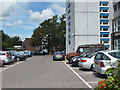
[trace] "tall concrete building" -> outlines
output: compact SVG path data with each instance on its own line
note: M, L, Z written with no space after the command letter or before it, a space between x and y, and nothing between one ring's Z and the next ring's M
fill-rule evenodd
M109 48L110 46L110 28L111 30L110 23L111 25L109 18L110 20L109 9L109 0L91 0L93 1L87 0L67 0L66 3L66 53L72 52L76 51L77 47L82 44L93 44L104 43L106 48Z
M113 9L114 13L113 15L114 15L112 22L113 24L112 35L112 41L111 46L112 44L112 49L117 49L118 50L119 49L120 51L120 0L113 0L113 7L114 11Z
M2 33L0 29L0 51L2 51Z
M99 2L100 16L100 43L103 43L104 44L106 48L110 48L110 42L111 44L110 37L110 33L111 29L110 25L111 27L110 14L110 4L109 0L100 0Z

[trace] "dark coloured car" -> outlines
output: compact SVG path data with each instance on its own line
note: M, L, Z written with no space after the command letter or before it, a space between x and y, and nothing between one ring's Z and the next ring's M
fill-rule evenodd
M58 60L64 60L65 58L64 54L61 52L55 52L55 54L53 56L53 61Z
M25 56L22 54L20 53L22 52L13 51L12 53L13 57L14 55L17 61L25 60Z

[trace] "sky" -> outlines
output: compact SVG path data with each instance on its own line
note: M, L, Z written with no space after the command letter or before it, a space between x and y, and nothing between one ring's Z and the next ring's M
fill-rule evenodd
M64 1L60 2L52 2L56 0L52 0L44 2L42 1L44 0L38 1L40 2L36 1L38 2L27 0L22 0L22 2L15 0L5 0L1 2L0 3L0 30L3 30L5 34L7 34L12 37L18 35L16 36L20 36L23 41L26 38L30 38L32 35L34 30L38 27L40 23L44 21L46 19L50 18L54 15L58 15L59 16L65 13L65 3Z

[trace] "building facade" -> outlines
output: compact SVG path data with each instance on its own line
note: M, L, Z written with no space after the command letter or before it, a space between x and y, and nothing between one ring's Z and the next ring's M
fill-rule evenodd
M110 48L110 42L111 44L110 37L110 33L111 29L110 26L111 25L110 21L111 23L110 18L110 12L109 14L110 10L110 4L109 0L100 0L99 2L100 16L100 43L104 44L106 48Z
M2 33L0 29L0 51L2 51Z
M91 0L91 2L87 0L83 1L84 0L68 0L66 3L66 53L72 52L76 51L76 50L79 45L86 44L96 44L100 43L105 44L106 49L107 48L110 48L111 44L110 38L111 28L110 24L111 24L110 20L110 16L109 11L110 11L109 0L96 0L92 2Z
M33 47L31 44L31 42L32 38L25 38L23 45L23 49L26 50L36 51L36 47Z
M115 49L120 50L120 0L113 0L114 16L114 17L112 21L113 26L112 24L113 27L111 37L112 35L112 44L111 42L112 49Z

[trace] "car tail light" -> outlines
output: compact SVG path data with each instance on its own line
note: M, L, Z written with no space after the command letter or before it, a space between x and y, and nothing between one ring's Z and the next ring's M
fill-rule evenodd
M103 62L100 62L100 67L105 67Z
M65 56L64 53L63 56Z
M55 54L54 56L56 56Z
M88 60L81 60L81 62L86 62Z
M6 57L8 57L8 55L9 54L5 53Z

